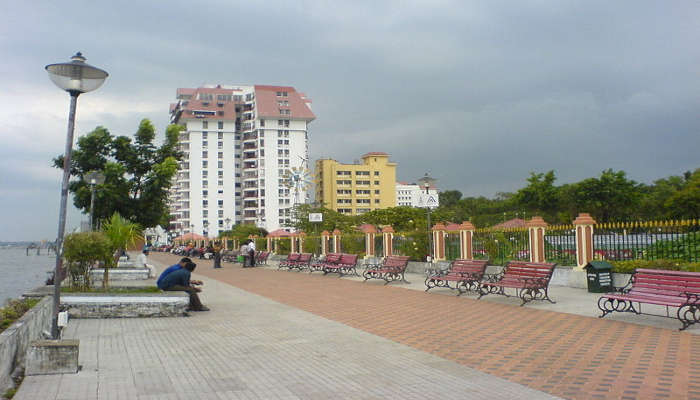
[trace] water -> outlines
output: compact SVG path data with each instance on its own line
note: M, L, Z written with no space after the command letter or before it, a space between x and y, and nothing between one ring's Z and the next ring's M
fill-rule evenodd
M31 249L27 257L25 248L0 248L0 306L4 305L7 300L11 298L17 298L28 290L45 284L46 278L49 276L46 271L53 271L55 260L53 253L49 256L46 249L41 249L41 255L36 255L36 249Z

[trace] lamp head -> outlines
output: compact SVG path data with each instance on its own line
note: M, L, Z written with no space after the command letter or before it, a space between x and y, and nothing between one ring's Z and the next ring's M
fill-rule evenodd
M60 88L74 95L92 91L100 87L104 82L108 76L108 72L85 63L86 59L79 51L71 58L71 62L63 63L50 64L45 67L51 80Z

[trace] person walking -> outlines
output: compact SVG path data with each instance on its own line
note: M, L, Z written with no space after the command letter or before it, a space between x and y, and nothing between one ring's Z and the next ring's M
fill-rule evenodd
M243 258L243 263L242 267L245 268L249 265L249 255L248 242L247 240L242 243L242 244L239 250L240 254Z

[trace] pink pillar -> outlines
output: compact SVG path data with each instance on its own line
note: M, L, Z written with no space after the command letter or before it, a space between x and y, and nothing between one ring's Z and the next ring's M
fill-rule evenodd
M593 242L593 231L596 221L587 213L580 213L573 223L575 227L576 237L577 269L582 270L584 266L590 262L593 258L594 247Z
M544 237L547 224L540 216L534 216L531 220L526 223L528 230L529 236L530 262L545 262L545 244Z
M445 225L441 223L437 223L432 227L433 243L433 249L432 253L435 261L445 260L445 229L446 229Z
M336 253L340 253L342 252L341 239L342 234L338 229L334 229L333 233L334 241L334 252Z
M393 235L394 231L391 226L386 226L382 228L383 242L384 257L392 256L393 246L392 248Z
M321 234L321 242L322 254L324 255L329 253L329 244L330 234L329 232L324 230Z
M468 221L464 221L460 226L460 257L463 259L473 259L473 235L475 227Z

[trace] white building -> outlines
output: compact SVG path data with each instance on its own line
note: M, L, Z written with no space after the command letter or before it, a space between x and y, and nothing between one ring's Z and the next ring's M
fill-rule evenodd
M397 206L406 206L417 207L422 206L419 202L419 196L425 193L425 188L421 188L418 184L402 182L396 182L396 202ZM428 189L428 194L436 196L438 195L438 189L433 186Z
M291 225L291 212L295 199L294 189L286 186L286 176L292 168L308 168L308 125L315 117L310 108L311 101L292 87L255 85L243 86L206 85L198 88L177 88L177 102L170 105L171 122L184 125L186 129L180 135L179 146L184 155L170 196L172 217L171 228L180 233L192 232L212 237L238 223L257 225L270 231ZM303 189L298 197L302 203L309 197Z

